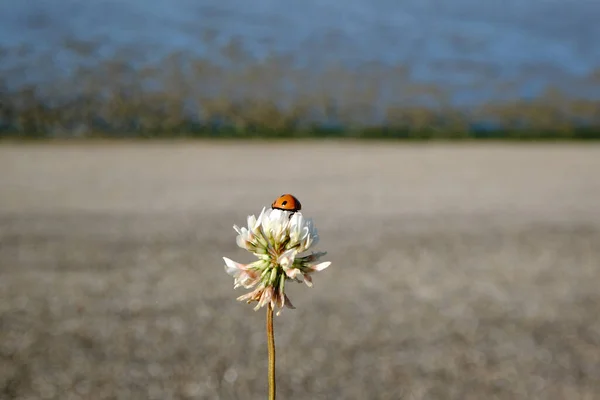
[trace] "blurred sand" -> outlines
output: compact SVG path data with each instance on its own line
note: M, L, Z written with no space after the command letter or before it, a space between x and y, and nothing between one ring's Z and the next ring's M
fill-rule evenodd
M232 291L233 281L223 270L222 255L242 262L252 259L236 246L232 224L244 224L246 215L256 213L283 192L291 192L301 199L304 213L315 218L321 238L319 249L328 250L333 266L314 277L315 286L290 285L290 296L298 310L286 310L276 320L278 395L284 399L600 399L600 145L532 144L425 145L312 143L292 144L182 142L173 144L156 143L126 143L1 145L0 154L0 399L253 399L266 397L266 347L263 312L234 300L243 290Z

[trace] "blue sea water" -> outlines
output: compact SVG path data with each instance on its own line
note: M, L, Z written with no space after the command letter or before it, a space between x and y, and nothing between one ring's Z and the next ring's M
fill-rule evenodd
M176 50L218 59L216 48L237 37L252 56L259 59L275 54L291 54L298 64L311 68L327 63L337 63L350 68L369 62L410 65L413 79L455 84L464 79L461 66L470 65L490 71L494 79L509 80L527 71L533 71L528 84L532 88L566 76L576 78L585 76L600 68L600 0L306 0L300 1L278 0L33 0L0 0L0 47L29 49L18 55L14 52L5 54L2 65L10 65L45 52L50 52L65 71L76 61L62 48L66 39L100 42L99 55L109 57L125 46L150 61ZM440 73L439 65L456 65L454 72ZM31 62L31 75L44 66ZM215 42L215 46L207 45L209 37Z

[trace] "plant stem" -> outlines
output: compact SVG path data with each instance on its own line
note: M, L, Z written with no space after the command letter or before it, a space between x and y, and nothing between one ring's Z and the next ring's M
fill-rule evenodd
M275 400L276 396L275 364L275 345L273 325L273 309L269 301L267 309L267 331L268 353L268 370L269 392L268 400Z

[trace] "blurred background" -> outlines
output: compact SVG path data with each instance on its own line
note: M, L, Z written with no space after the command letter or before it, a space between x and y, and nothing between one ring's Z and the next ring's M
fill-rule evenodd
M600 87L600 47L594 44L600 30L594 19L600 12L600 4L591 0L458 1L424 1L352 0L341 4L331 1L307 1L298 4L271 0L248 3L229 1L194 1L27 0L0 3L0 135L21 137L128 136L297 136L445 138L483 137L552 138L598 138Z
M285 399L562 399L600 399L600 148L594 139L600 139L600 2L589 0L414 0L278 1L0 0L0 399L251 399L267 397L267 358L264 313L234 299L246 291L233 289L233 279L224 272L222 256L244 263L253 259L235 244L234 224L240 225L284 192L299 197L305 215L314 218L330 268L314 276L314 288L288 284L288 293L297 310L286 310L275 319L279 397Z

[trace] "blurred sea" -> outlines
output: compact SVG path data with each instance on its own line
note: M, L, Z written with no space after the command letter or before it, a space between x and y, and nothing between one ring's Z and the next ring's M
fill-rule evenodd
M473 71L491 81L510 81L526 75L523 93L533 94L549 83L564 84L570 89L585 92L587 85L565 84L570 79L582 79L600 68L600 23L600 0L360 0L306 0L295 2L279 0L232 1L228 0L4 0L0 3L0 47L5 49L2 62L3 67L23 65L30 58L28 76L43 76L44 63L32 61L42 54L51 54L60 71L69 71L78 60L64 45L69 40L99 44L93 56L108 58L123 50L133 60L151 62L175 51L200 55L218 61L222 56L221 47L237 39L252 58L261 59L275 55L292 55L294 63L316 69L326 64L336 63L350 69L370 63L409 66L412 80L455 85L471 84Z

